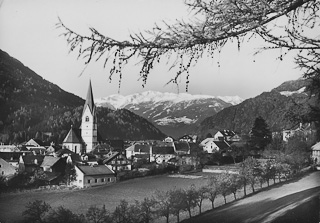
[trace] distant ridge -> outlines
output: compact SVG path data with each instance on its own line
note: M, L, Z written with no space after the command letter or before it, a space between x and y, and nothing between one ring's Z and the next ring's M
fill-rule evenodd
M165 133L174 137L178 137L193 132L197 124L207 117L227 107L238 104L244 100L237 96L226 96L194 95L186 93L174 94L176 93L165 93L154 91L145 91L147 92L138 93L126 96L124 96L117 94L102 98L95 99L96 105L102 107L107 107L113 109L125 108L147 119Z

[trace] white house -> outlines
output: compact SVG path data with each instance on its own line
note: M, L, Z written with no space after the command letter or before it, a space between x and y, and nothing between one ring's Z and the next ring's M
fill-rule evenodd
M1 158L0 159L0 176L7 177L15 175L17 172L17 168L16 168L8 163L8 162Z
M317 143L311 147L312 151L311 157L315 163L316 164L320 164L320 142Z
M75 166L76 176L76 180L72 182L72 184L81 188L90 187L109 184L111 183L115 183L116 181L116 177L114 171L113 171L105 165L89 165L85 166L77 165Z
M225 141L218 141L214 138L208 138L204 140L200 143L200 146L202 146L204 151L208 153L220 152L224 152L226 149L230 147L230 145Z

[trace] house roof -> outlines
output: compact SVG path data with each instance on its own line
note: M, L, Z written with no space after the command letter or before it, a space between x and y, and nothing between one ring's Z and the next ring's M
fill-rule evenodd
M0 145L0 152L19 152L20 150L17 146L13 145Z
M224 141L214 141L214 142L219 148L221 150L229 148L229 145Z
M61 157L61 156L65 154L72 155L70 154L75 154L75 153L68 149L64 148L62 149L61 149L56 152L57 156Z
M111 170L105 165L89 166L83 166L80 165L76 166L80 171L86 175L110 175L110 174L114 175L114 172Z
M152 149L152 153L155 154L173 154L175 153L174 148L173 146L153 146Z
M121 154L118 152L109 152L111 153L107 155L109 156L102 162L105 164L111 161L119 155Z
M103 144L99 144L94 147L92 151L90 151L90 153L95 154L102 154L109 153L112 149L112 148L109 144L105 144L105 143Z
M51 167L57 162L61 159L58 157L49 156L45 156L41 165L41 167L45 167L47 166Z
M314 151L320 151L320 142L317 143L310 148Z
M43 161L44 157L43 155L25 155L27 156L22 156L23 161L25 165L31 165L33 164L40 165ZM37 160L37 164L35 162L35 160Z
M83 140L82 139L80 130L78 130L74 129L71 125L71 128L68 133L63 142L64 143L83 143Z
M39 139L31 139L25 144L27 145L42 146L44 146L44 143Z
M140 152L149 154L150 152L151 145L147 145L135 144L134 147L134 152Z
M178 142L174 142L174 146L175 144L176 151L183 151L188 152L190 149L189 143L187 142L180 141Z
M231 137L235 135L235 133L233 131L229 130L221 130L217 132L220 132L223 136L228 137L226 136L231 136Z
M83 113L84 113L87 107L88 106L90 110L91 113L93 113L95 107L93 95L92 90L91 80L90 79L88 90L85 104L83 108Z

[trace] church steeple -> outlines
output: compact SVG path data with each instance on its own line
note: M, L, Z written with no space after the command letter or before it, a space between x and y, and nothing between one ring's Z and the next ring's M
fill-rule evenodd
M86 101L83 109L83 113L84 113L86 108L87 108L88 105L89 108L91 113L93 113L95 108L94 100L93 95L91 81L90 79L89 84L89 85L87 93Z
M97 123L96 112L93 95L92 91L91 80L90 80L87 94L86 101L84 106L82 115L81 132L81 136L85 144L85 150L87 153L91 151L98 142L97 139Z

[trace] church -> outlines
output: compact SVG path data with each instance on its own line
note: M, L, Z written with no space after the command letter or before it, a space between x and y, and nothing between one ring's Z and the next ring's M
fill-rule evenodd
M96 107L94 103L91 81L90 80L87 94L86 99L83 110L80 129L76 129L71 126L71 128L63 142L63 148L66 148L78 154L90 153L98 143L98 133L97 124Z

